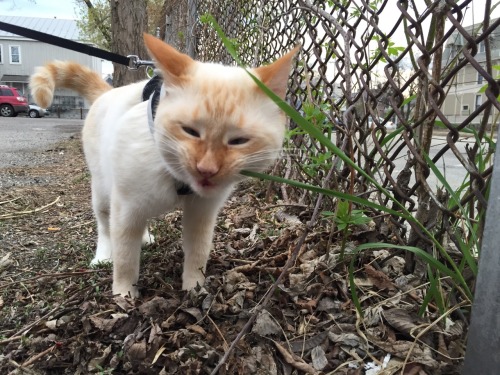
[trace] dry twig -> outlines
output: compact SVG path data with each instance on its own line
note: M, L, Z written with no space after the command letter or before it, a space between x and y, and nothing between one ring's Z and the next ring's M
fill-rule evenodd
M23 211L12 213L0 215L0 220L3 219L7 219L16 218L21 216L28 215L35 213L40 212L46 209L55 204L59 201L60 197L59 195L54 201L48 204L41 207L30 210Z

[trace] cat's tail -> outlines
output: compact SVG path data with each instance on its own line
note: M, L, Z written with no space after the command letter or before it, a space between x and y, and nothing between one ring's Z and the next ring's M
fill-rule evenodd
M87 67L74 62L54 61L42 66L36 68L35 72L30 78L30 86L31 92L37 104L44 108L48 107L52 103L54 92L56 88L65 88L75 91L91 103L104 93L113 88L105 81L98 74Z

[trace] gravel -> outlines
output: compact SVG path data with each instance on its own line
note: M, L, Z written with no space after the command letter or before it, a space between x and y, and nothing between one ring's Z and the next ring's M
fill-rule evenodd
M26 169L39 166L57 167L60 163L65 150L60 146L60 142L78 136L83 125L83 120L48 118L40 118L34 119L19 116L14 118L0 117L0 190L12 187L45 185L51 182L50 174L35 175L26 173Z

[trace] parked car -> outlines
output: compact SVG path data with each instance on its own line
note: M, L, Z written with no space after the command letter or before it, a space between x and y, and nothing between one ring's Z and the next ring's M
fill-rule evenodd
M28 112L29 108L26 98L19 93L16 88L5 85L0 85L0 115L4 117L14 117L23 112Z
M38 118L46 116L50 114L49 110L47 109L42 108L34 104L29 104L29 108L28 115L30 118Z

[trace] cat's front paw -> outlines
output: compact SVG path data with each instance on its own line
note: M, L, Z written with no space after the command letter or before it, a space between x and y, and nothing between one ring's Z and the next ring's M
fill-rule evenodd
M198 271L199 272L189 274L185 273L183 275L182 280L183 278L182 288L183 290L187 290L188 291L198 286L198 285L203 286L205 281L205 277L202 273Z
M102 264L107 265L111 264L112 263L112 259L110 258L102 258L95 256L90 263L90 267L96 267Z

